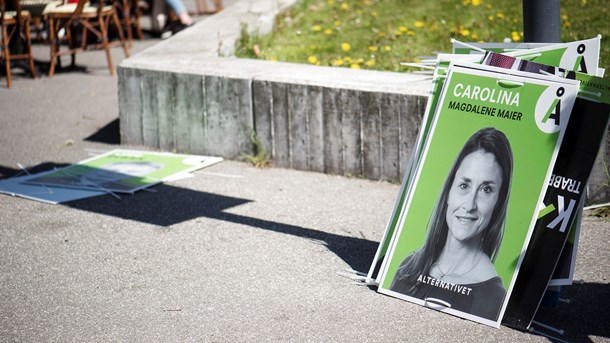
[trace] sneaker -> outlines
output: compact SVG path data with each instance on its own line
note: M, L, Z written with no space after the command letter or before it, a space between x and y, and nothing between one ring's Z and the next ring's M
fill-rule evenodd
M176 22L168 21L164 26L161 32L160 38L162 39L166 39L172 36L175 32L175 28L179 23L180 22Z
M175 34L187 28L192 26L194 24L186 25L178 22L174 27L172 30L173 34Z
M163 30L160 36L161 39L166 39L172 36L173 34L172 30Z

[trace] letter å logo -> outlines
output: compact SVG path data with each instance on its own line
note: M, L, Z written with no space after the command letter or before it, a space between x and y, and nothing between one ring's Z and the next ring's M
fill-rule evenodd
M573 69L573 70L578 71L585 73L587 73L587 68L585 60L584 55L583 55L586 49L586 48L585 44L580 44L577 49L578 54L580 54L576 60L576 63Z
M563 124L561 113L561 98L565 93L565 89L562 87L549 87L541 95L535 109L535 118L538 128L545 133L554 133L559 131Z
M575 48L566 49L561 59L560 65L576 71L587 73L587 65L586 60L592 57L590 54L585 54L587 48L586 44L582 43ZM586 59L585 56L589 56Z

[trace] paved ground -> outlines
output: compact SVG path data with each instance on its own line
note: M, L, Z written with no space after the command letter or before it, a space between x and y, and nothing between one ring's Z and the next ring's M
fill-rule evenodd
M241 162L227 161L195 173L195 177L155 187L156 192L140 192L120 200L107 196L55 206L0 194L0 341L15 342L59 341L92 342L120 341L151 342L315 341L530 342L546 342L550 339L506 328L494 329L387 297L336 274L346 269L367 270L398 193L399 185L274 168L259 170ZM37 80L16 74L13 89L7 90L4 77L0 81L0 176L6 177L18 172L18 165L31 166L42 163L47 166L77 162L95 153L120 147L142 149L146 148L118 145L117 77L109 77L102 52L78 55L80 71L61 71L51 79L43 75ZM585 219L575 278L585 282L568 288L564 294L572 303L561 303L558 310L541 314L539 320L568 331L561 339L583 342L610 342L609 314L610 224L590 216ZM42 69L49 56L46 46L36 46L36 56ZM135 42L133 54L158 41ZM123 59L120 49L114 49L116 63Z

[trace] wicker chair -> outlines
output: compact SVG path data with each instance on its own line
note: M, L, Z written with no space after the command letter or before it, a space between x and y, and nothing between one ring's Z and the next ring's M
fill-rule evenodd
M11 61L20 60L27 60L31 74L35 78L37 77L32 53L30 37L30 14L26 11L22 11L18 0L9 0L10 3L0 0L0 60L4 61L6 71L7 83L9 89L12 84L11 69L12 65ZM8 12L7 8L14 9Z
M112 46L122 46L125 57L129 57L129 51L117 13L115 4L107 5L101 0L95 5L91 5L88 0L80 0L76 3L46 7L44 14L49 26L49 35L51 48L50 59L49 78L54 75L56 65L60 60L60 56L71 55L71 66L75 66L75 57L77 53L98 49L105 50L108 67L111 75L115 73L110 51ZM118 39L110 43L108 31L111 21L117 31ZM66 49L62 43L64 38L68 42Z
M140 23L140 19L142 15L140 7L138 5L138 0L115 0L115 4L119 13L124 27L126 32L127 39L130 48L133 45L134 31L140 41L144 41L144 35Z

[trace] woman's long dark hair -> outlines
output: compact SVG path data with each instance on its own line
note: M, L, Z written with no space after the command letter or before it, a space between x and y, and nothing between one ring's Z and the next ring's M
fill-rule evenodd
M447 201L450 188L453 183L456 173L464 158L471 153L481 150L485 152L493 154L501 169L502 181L499 196L489 223L481 235L481 249L494 262L503 237L507 207L511 185L513 165L513 158L510 144L504 133L494 128L485 128L478 131L470 137L458 155L445 181L442 192L433 211L431 218L427 225L428 235L423 246L405 259L396 272L393 284L400 280L413 280L413 286L408 292L414 291L418 285L414 282L420 275L428 273L431 265L437 261L444 247L448 233L448 227L446 221Z

